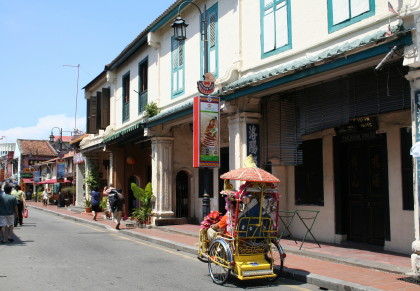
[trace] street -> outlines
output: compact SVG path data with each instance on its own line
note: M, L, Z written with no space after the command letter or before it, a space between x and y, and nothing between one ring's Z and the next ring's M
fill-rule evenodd
M198 261L195 256L136 239L113 230L109 230L81 223L45 212L31 208L28 218L24 220L24 226L15 228L15 242L0 245L1 268L0 273L0 290L113 290L117 288L132 290L222 290L233 288L271 290L318 290L317 286L306 284L300 282L281 279L273 284L264 280L242 281L232 278L223 286L219 286L213 283L208 272L207 264Z

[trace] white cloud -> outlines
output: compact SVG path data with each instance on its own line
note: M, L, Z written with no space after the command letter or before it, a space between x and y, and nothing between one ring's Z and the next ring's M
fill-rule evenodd
M27 139L44 140L48 140L53 128L53 135L59 135L59 129L63 129L63 136L70 136L75 126L75 121L74 117L69 117L64 114L57 115L50 115L39 118L37 122L34 126L24 127L20 127L12 128L5 130L0 130L0 138L4 136L3 140L0 141L0 143L15 143L17 139ZM86 119L85 117L81 117L76 119L76 125L79 130L85 131Z

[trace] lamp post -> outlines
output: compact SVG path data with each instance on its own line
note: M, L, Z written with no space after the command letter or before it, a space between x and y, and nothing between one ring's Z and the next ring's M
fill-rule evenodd
M204 74L208 73L208 43L207 28L207 24L206 5L204 5L204 14L201 10L198 5L192 2L188 1L184 1L179 5L178 10L178 15L171 26L174 30L174 38L180 42L186 39L186 27L189 25L185 21L180 15L180 10L184 4L193 4L198 10L200 14L200 27L201 39L203 43L204 55L204 59L203 66Z
M204 5L204 12L202 12L198 5L190 1L183 1L178 7L178 15L171 26L174 30L174 38L180 42L186 40L186 28L188 25L185 21L180 15L180 11L183 5L190 4L194 5L198 9L200 16L200 28L201 40L203 43L203 53L204 57L203 64L203 78L208 72L208 41L207 24L206 5ZM210 213L210 195L208 194L209 186L209 168L204 166L203 181L203 186L204 190L202 202L202 211L203 217Z
M62 128L54 127L51 130L51 135L50 133L49 139L50 143L54 143L55 139L55 137L53 133L54 129L58 129L60 134L59 142L60 146L59 150L60 150L61 153L62 149L62 142L63 144L62 137Z

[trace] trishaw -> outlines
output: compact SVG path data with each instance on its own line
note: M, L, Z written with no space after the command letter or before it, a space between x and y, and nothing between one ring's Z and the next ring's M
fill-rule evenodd
M253 165L252 167L236 169L222 175L220 179L225 179L225 186L221 194L225 196L226 205L227 227L225 232L216 232L212 238L209 229L210 225L221 220L221 214L214 210L205 218L201 224L198 253L198 258L202 261L208 263L209 272L214 283L221 285L227 281L231 274L241 280L258 279L264 278L271 281L277 280L281 274L286 255L281 247L278 237L278 225L279 197L276 186L280 181L273 175ZM228 180L240 180L244 182L236 192Z

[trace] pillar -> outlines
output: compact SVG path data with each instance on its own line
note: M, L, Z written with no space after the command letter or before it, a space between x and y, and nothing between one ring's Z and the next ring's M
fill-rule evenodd
M244 162L247 156L247 137L246 124L258 124L261 117L261 113L242 112L228 118L229 138L229 158L230 156L229 167L231 169L236 169L244 167ZM237 190L241 183L242 182L235 182L236 183L234 186Z
M420 157L413 157L413 180L414 188L413 192L414 196L414 235L415 239L412 244L412 248L411 263L412 269L410 275L420 276L420 246L419 211L420 205L419 207L420 168ZM416 70L414 71L410 71L406 77L410 81L411 87L411 117L412 123L413 145L420 140L420 70Z
M154 210L155 214L155 219L159 219L169 217L174 217L172 185L173 159L173 148L174 138L170 137L155 137L151 139L152 141L152 185L153 193L156 199Z
M85 175L84 176L85 168L85 163L77 163L76 165L75 163L76 177L76 198L75 205L78 206L79 206L83 205L84 201L84 191L83 187L84 183L84 179Z

